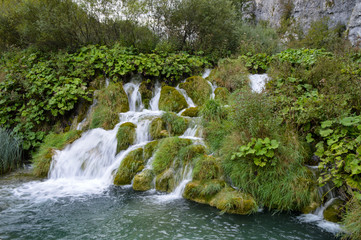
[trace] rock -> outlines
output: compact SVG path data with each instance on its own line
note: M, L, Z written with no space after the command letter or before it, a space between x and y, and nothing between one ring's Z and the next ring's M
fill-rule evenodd
M187 130L188 126L188 119L181 117L174 113L170 112L167 112L162 115L162 121L165 123L166 129L171 136L179 136L181 135Z
M186 100L182 94L177 91L174 87L167 86L163 86L165 87L162 87L161 92L159 103L159 109L165 111L179 112L183 109L188 107Z
M164 121L160 118L156 118L151 122L150 127L150 135L155 141L155 139L159 139L164 138L169 136L169 134L166 130L166 126Z
M174 190L175 186L175 172L172 168L168 168L170 169L167 169L156 177L156 190L164 192L171 192Z
M205 101L209 99L212 92L212 88L206 80L199 76L195 76L193 77L187 78L185 82L180 84L179 87L185 90L186 91L188 96L192 99L195 104L200 105L204 105Z
M348 37L351 42L356 46L361 46L361 3L357 3L353 10L349 21L348 28Z
M151 84L146 83L148 82L143 81L140 86L139 89L139 91L141 95L143 104L146 109L150 108L149 107L149 104L151 99L153 95L153 92L151 90Z
M191 108L187 108L181 115L181 116L194 117L198 117L199 111L199 107L189 107Z
M207 182L195 181L189 182L186 186L183 195L183 197L189 200L191 200L199 203L208 204L216 194L220 192L226 185L224 181L218 180L212 180Z
M150 159L153 155L157 148L157 146L159 142L160 141L153 141L148 143L147 143L144 148L144 158L146 161Z
M134 150L127 155L123 160L120 165L118 169L114 180L114 184L117 185L125 185L130 184L134 176L139 172L143 170L144 166L143 149L141 148L137 148L139 149Z
M315 211L319 206L320 208L320 204L316 202L311 202L310 205L307 206L302 209L301 212L304 214L309 214L315 212Z
M337 223L341 221L341 214L344 206L344 202L343 201L339 199L336 199L324 210L323 215L325 219L325 220Z
M151 189L152 189L152 184L154 176L154 174L152 170L148 169L145 170L135 176L133 180L133 189L137 191L147 191Z
M250 194L243 193L230 187L226 187L228 188L225 188L221 191L211 200L209 204L224 212L235 214L245 215L253 213L257 211L258 207L255 201L252 196L248 195Z
M228 102L228 98L230 94L227 88L222 87L218 87L217 89L216 87L215 94L215 100L218 100L223 103L227 103Z
M207 180L218 179L221 177L221 169L220 162L215 158L214 157L205 155L196 162L195 165L193 172L193 179L195 180L199 180L203 181Z
M125 112L129 111L129 104L127 95L123 88L122 83L118 82L119 83L111 83L108 87L101 90L96 93L96 98L98 102L93 111L90 117L90 129L98 128L102 128L108 130L113 129L118 122L119 122L119 118L118 113Z
M117 140L117 153L118 153L123 150L125 150L134 143L134 142L136 135L136 125L130 122L125 122L127 123L123 123L119 128L116 136Z

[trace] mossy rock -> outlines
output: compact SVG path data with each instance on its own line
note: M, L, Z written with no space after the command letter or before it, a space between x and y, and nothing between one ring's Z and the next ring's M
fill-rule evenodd
M216 87L215 94L215 99L223 103L227 103L228 102L228 98L230 95L230 93L227 88L223 87L218 87L217 89Z
M150 127L150 135L152 139L159 139L164 138L169 136L168 131L167 133L165 122L160 118L156 118L151 122Z
M119 128L116 136L117 140L117 153L118 153L123 150L125 150L134 143L136 136L136 125L130 122L126 122L126 123L121 124Z
M183 148L187 147L188 146L192 143L192 141L188 139L184 139L175 137L170 137L172 138L168 138L164 139L159 143L158 148L154 155L154 159L152 164L155 174L159 174L163 172L172 165L176 166L181 164L182 159L180 159L179 154Z
M194 103L198 105L202 105L209 99L212 92L212 88L206 80L199 76L192 76L194 77L187 78L185 82L180 84L179 87L185 90L190 98L192 99Z
M181 115L181 116L192 117L198 117L199 113L199 109L200 111L199 107L189 107L191 108L187 108Z
M154 153L157 149L157 147L159 143L159 141L154 141L147 143L144 147L144 159L147 161L148 160L152 157Z
M119 83L111 83L108 87L101 90L96 93L96 97L98 102L93 111L90 118L91 119L90 124L90 129L98 128L102 128L108 130L114 128L119 121L119 113L125 112L129 111L129 104L127 95L123 88L122 83L118 82Z
M159 103L159 109L165 111L178 112L182 110L183 109L188 107L186 100L182 94L177 91L174 87L167 86L163 86L165 87L162 87L161 92Z
M167 112L163 114L161 119L164 123L166 127L167 132L172 136L179 136L183 134L187 130L189 121L188 119L181 117L174 113L170 112Z
M319 206L320 208L320 204L316 202L312 202L307 206L305 207L300 211L304 214L309 214L315 212L315 211Z
M186 163L194 162L194 159L197 159L205 154L206 150L204 146L199 144L193 144L182 148L180 152L179 153L179 158L182 159L183 163L188 164Z
M47 177L50 167L53 155L55 154L56 150L62 150L68 145L72 143L76 140L81 137L82 131L73 130L66 132L57 134L53 133L48 134L45 138L44 141L32 157L33 169L34 175L38 177Z
M325 220L336 223L341 221L341 217L342 211L344 207L344 203L343 201L339 199L336 199L324 210L323 215Z
M210 201L210 205L215 207L223 212L234 214L247 215L256 212L258 208L256 203L253 197L248 194L241 192L230 187L226 187L228 188L225 188L221 191Z
M206 155L199 159L198 159L195 165L193 173L193 179L195 180L199 180L203 181L217 179L221 178L222 175L220 162L215 158L214 157Z
M136 174L144 169L144 165L143 150L142 148L137 148L139 149L134 150L127 155L123 160L120 165L118 169L114 180L114 184L117 185L125 185L130 184L132 180Z
M156 190L164 192L171 192L174 190L175 186L175 172L173 168L171 168L164 170L162 173L157 175L156 180Z
M148 169L145 170L135 176L133 180L133 189L137 191L147 191L151 189L152 189L152 185L154 177L154 174L152 170Z
M207 182L195 181L189 182L186 186L183 195L183 197L189 200L204 204L209 204L209 203L217 193L219 193L226 185L227 184L223 181L219 180L212 180Z
M140 84L139 91L141 95L143 104L146 109L150 108L149 107L150 100L152 99L153 93L151 89L151 85L149 84L145 81L144 81Z

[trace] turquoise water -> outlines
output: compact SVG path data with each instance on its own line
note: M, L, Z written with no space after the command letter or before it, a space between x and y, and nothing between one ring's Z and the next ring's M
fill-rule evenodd
M24 197L19 198L16 194L16 189L20 187L22 183L10 184L0 184L0 239L106 239L289 239L335 239L334 235L323 230L313 224L303 223L298 220L297 215L291 214L273 214L269 212L262 212L248 216L222 214L216 209L209 206L195 203L181 198L168 200L165 194L156 193L155 191L142 193L133 191L130 187L111 187L98 194L50 199L44 199L40 201Z

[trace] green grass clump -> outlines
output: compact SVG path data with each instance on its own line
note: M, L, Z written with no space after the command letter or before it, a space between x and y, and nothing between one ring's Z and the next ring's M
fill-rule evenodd
M248 85L249 81L248 77L249 73L246 67L245 67L242 58L236 59L226 59L220 60L217 67L211 73L207 80L211 82L215 82L218 86L227 88L231 92L235 90L243 87Z
M19 167L21 160L22 150L21 145L21 141L16 138L11 131L1 128L0 129L0 141L1 139L0 148L0 174L3 174L11 171Z
M139 172L143 170L144 166L143 149L141 148L137 148L139 149L134 150L127 155L122 161L115 176L114 180L114 184L117 185L125 185L130 184L135 175Z
M168 86L164 86L161 90L161 94L159 102L159 109L165 111L178 112L182 110L183 109L188 107L188 105L183 95L180 93L173 87Z
M212 92L212 88L211 87L206 80L201 77L197 76L187 78L185 82L180 84L179 87L185 90L190 98L192 99L195 104L199 105L203 105L205 101L209 99Z
M200 203L209 204L209 203L215 195L221 191L226 185L224 181L218 180L213 180L205 182L197 181L193 181L187 184L184 191L183 196L187 199Z
M215 89L215 100L217 100L221 102L222 103L226 103L228 102L228 98L230 94L228 90L226 90L228 89L223 87L219 87Z
M361 201L357 199L354 198L347 204L346 213L343 219L342 224L344 231L345 229L345 233L342 239L359 240L361 236Z
M149 107L149 104L152 97L153 95L153 91L152 93L150 85L149 83L148 85L146 81L143 81L140 86L139 89L139 91L141 95L143 104L146 109L150 108Z
M57 150L61 150L66 147L66 145L70 144L81 136L81 131L73 130L68 132L57 134L51 133L45 137L44 141L36 152L32 155L32 161L34 169L34 175L41 177L47 177L52 159L56 149Z
M129 107L128 98L123 88L122 83L118 82L119 83L111 83L108 87L101 90L97 92L96 97L98 101L97 105L95 107L91 116L90 129L97 128L102 128L108 130L113 129L115 125L119 122L119 118L118 113L125 112L129 111Z
M157 148L159 141L154 141L147 143L144 147L144 159L147 160L151 158L156 150L157 150Z
M119 128L116 136L117 140L117 153L118 153L123 150L125 150L134 143L134 142L136 135L136 125L130 122L125 122L127 123L123 123Z
M191 144L191 140L187 139L183 139L176 137L170 137L172 138L167 138L162 140L159 144L158 149L155 153L154 158L153 165L153 169L156 175L161 173L172 165L172 163L177 164L181 163L181 159L179 159L179 151L183 148L188 146Z
M195 166L193 172L193 179L196 180L205 181L209 180L218 179L220 178L222 174L221 169L221 165L219 161L215 158L214 157L205 155L202 158L196 159Z
M172 136L178 136L183 134L186 130L188 126L188 120L175 114L170 112L167 112L162 115L162 120L165 124L166 128L168 132Z

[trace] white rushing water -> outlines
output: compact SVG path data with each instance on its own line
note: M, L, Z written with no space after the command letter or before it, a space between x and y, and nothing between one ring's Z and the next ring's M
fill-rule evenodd
M93 109L96 105L97 103L97 99L93 99L93 103L92 104L89 108L87 112L86 117L77 125L77 129L75 130L82 130L82 129L86 124L91 113Z
M269 79L268 75L266 74L250 74L249 76L250 82L250 86L252 90L253 91L259 93L260 93L265 89L265 85Z

